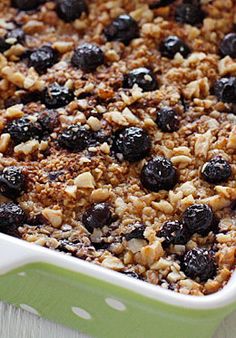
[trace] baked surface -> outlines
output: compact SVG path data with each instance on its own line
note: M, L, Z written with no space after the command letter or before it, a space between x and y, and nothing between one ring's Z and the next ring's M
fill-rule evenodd
M109 1L88 1L88 11L72 22L65 22L57 16L54 2L49 1L30 11L23 11L12 7L8 1L0 1L0 34L4 37L6 32L20 26L25 34L25 42L15 43L0 55L0 91L1 117L0 160L1 170L10 166L22 167L26 180L26 189L15 201L24 211L27 216L18 228L19 236L26 240L121 272L125 272L148 282L186 294L199 295L212 293L223 287L229 278L235 265L236 241L236 217L233 203L236 199L236 121L233 104L219 100L212 89L218 79L236 75L236 58L219 54L219 44L225 35L233 31L236 20L236 4L231 0L202 1L201 7L205 14L204 21L196 26L175 21L175 10L183 1L176 1L168 6L150 9L146 1L137 0ZM209 228L207 234L192 233L185 244L162 245L164 238L158 236L158 232L166 221L182 220L182 215L188 207L195 204L205 204L210 206L219 222L216 230ZM113 149L115 131L132 126L144 129L151 138L151 153L136 162L126 160ZM141 171L146 162L159 155L170 160L177 171L177 182L173 187L155 192L145 188L140 181ZM32 135L26 142L16 144L9 135L7 127L11 121L28 116L34 124L44 111L55 117L52 129L41 137ZM217 272L210 278L188 277L183 270L183 255L195 248L205 248L214 258ZM131 40L128 44L118 41L107 41L104 30L115 18L124 13L129 14L138 22L140 36ZM60 133L72 124L79 124L100 135L97 142L75 151L61 147L58 141ZM86 42L101 46L105 61L93 71L85 71L70 63L75 48ZM123 88L123 76L137 67L146 67L152 70L158 83L158 89L144 92L137 84L130 88ZM201 174L204 164L219 155L229 163L232 173L226 181L215 184L207 182ZM57 61L40 75L29 63L27 52L48 44L58 52ZM47 108L40 96L49 85L56 82L73 92L73 97L67 105L57 108ZM87 229L82 219L88 208L97 203L106 203L112 215L105 225ZM185 58L179 52L171 59L160 54L160 45L164 38L173 35L178 36L190 47L191 53ZM163 132L156 122L157 114L160 109L167 106L174 109L180 122L179 128L172 132ZM134 237L126 235L142 224L142 233ZM8 203L12 198L1 196L1 203Z

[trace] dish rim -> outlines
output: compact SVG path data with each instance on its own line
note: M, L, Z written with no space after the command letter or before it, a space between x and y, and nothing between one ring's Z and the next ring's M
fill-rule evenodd
M131 278L120 273L103 267L90 262L64 254L40 246L33 243L29 243L21 239L14 238L4 234L0 233L0 252L4 251L4 260L0 261L0 276L12 270L31 263L46 263L75 272L79 272L92 278L96 278L100 280L139 294L153 300L157 301L180 308L185 308L199 310L219 309L230 305L236 301L236 290L235 286L236 278L236 271L234 271L230 279L223 289L211 295L199 296L185 295L165 289L160 286L153 285L149 283Z

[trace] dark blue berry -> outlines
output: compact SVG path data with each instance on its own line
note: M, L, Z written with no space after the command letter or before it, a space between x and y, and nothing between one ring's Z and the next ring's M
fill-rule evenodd
M26 216L25 213L22 208L18 205L12 202L8 203L1 203L0 206L0 232L7 233L13 231L18 227L22 225L24 221Z
M62 239L64 240L60 240L60 244L57 248L57 250L67 253L70 253L71 255L75 255L77 250L77 248L76 244L73 243L66 239Z
M142 67L135 69L124 75L123 84L123 88L132 88L136 83L144 92L156 90L158 87L156 77L153 72L149 69Z
M8 167L4 168L2 172L0 172L0 193L5 196L12 199L15 199L21 195L26 191L26 177L23 171L23 168L17 167L11 166L13 167Z
M48 177L50 181L59 181L61 177L64 173L64 171L63 170L60 170L56 171L51 171L48 173Z
M227 56L228 55L233 58L236 58L236 33L230 33L226 35L221 42L220 47L220 52L223 56Z
M170 190L176 185L177 181L177 173L171 161L166 158L158 156L146 162L148 163L143 166L141 173L141 182L143 187L151 191L157 192L160 190Z
M205 15L204 16L204 12L201 9L201 7L195 4L189 3L184 3L177 6L175 13L175 18L177 22L189 24L194 26L199 24L202 23L203 20Z
M97 67L104 64L104 54L100 47L94 44L84 43L86 44L84 44L80 46L75 50L71 60L72 65L81 69L86 72L95 71Z
M125 44L129 44L130 41L134 39L139 37L139 28L137 22L130 16L126 14L123 14L114 19L111 24L107 26L104 30L104 33L108 41L119 41L124 43Z
M127 127L116 132L115 139L114 137L113 147L114 151L118 154L122 154L124 159L131 162L139 161L148 155L150 151L151 147L151 141L149 136L146 131L141 128L135 127Z
M142 277L135 272L131 271L122 271L121 273L129 277L137 279L142 280Z
M91 242L91 244L95 249L96 250L109 250L109 248L111 244L112 243L109 243L102 241L100 242Z
M42 129L42 132L43 136L46 136L52 133L56 126L57 128L58 124L58 114L56 111L52 110L45 110L44 112L40 113L37 119L37 122L41 125Z
M85 149L91 145L94 141L94 136L92 132L84 127L79 125L71 125L60 133L57 140L60 147L67 149L74 152L79 152Z
M217 96L218 100L227 103L236 103L236 77L232 77L226 78L222 78L216 81L214 88L215 95Z
M56 83L55 83L51 85L44 91L43 100L47 108L58 108L63 107L70 103L73 100L74 96L72 92L66 87L60 85Z
M219 156L218 156L214 158L204 164L201 171L202 176L207 182L215 184L221 183L226 181L230 177L232 172L231 167L228 161Z
M10 31L6 34L5 39L14 39L17 41L14 43L22 43L20 44L24 43L25 39L25 35L24 31L20 28L15 28L17 29L14 29Z
M32 10L37 8L42 2L42 0L12 0L12 6L21 10Z
M67 22L71 22L79 18L82 14L87 12L88 8L85 0L57 0L57 4L56 9L58 15L63 21Z
M29 57L29 66L34 68L39 74L42 74L46 72L49 67L51 67L57 62L58 56L57 52L51 47L49 46L42 46L31 53Z
M82 222L85 227L89 232L94 232L92 231L96 228L101 228L106 225L110 225L112 221L112 215L109 204L107 203L98 203L100 204L95 204L88 208L84 213L82 217Z
M179 120L178 116L176 112L173 108L169 107L162 107L157 113L157 117L156 122L161 131L166 132L173 132L178 130L179 128Z
M25 222L26 222L27 225L34 226L39 228L46 223L47 223L46 219L44 217L41 213L37 213L36 215L32 216L28 216Z
M204 204L194 204L186 209L182 217L183 224L187 227L190 233L197 233L201 234L211 230L211 227L214 220L214 214L212 210L208 205Z
M149 6L150 9L154 9L158 8L165 7L173 3L174 3L175 0L154 0Z
M160 237L164 237L164 242L163 240L162 245L165 249L166 248L172 244L177 245L183 245L187 243L191 236L191 235L188 230L187 227L178 221L168 221L163 224L162 229L157 232L157 236Z
M42 135L42 128L40 124L36 122L32 122L29 118L25 117L22 117L22 118L11 121L13 122L8 123L4 130L5 133L9 133L14 144L18 144L24 142L25 142L31 139L38 138Z
M11 44L7 43L4 37L0 37L0 53L3 53L11 47Z
M177 36L168 36L162 41L159 48L161 55L170 59L173 59L176 54L176 53L180 53L185 59L191 52L191 50L187 44Z
M211 251L209 251L205 249L195 249L188 251L185 255L182 264L182 269L186 276L195 280L199 280L201 282L205 282L209 279L211 279L215 277L216 273L216 265L214 257Z
M3 53L7 50L10 49L11 46L17 43L23 43L25 39L25 35L22 29L18 28L6 33L7 34L3 37L0 37L0 52ZM14 39L15 41L10 43L8 39Z
M127 241L131 240L132 239L144 239L144 232L146 227L144 226L146 225L140 224L139 223L134 225L134 229L132 230L124 236Z
M33 102L39 102L42 98L42 93L37 91L33 91L35 92L25 92L21 94L19 103L27 104Z
M236 200L234 200L231 204L230 206L231 210L236 211Z

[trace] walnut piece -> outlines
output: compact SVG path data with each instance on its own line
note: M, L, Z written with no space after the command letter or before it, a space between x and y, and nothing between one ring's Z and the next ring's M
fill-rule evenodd
M61 226L62 222L62 211L60 210L56 210L48 208L45 208L42 212L42 214L49 222L53 227L58 228Z
M7 151L11 138L10 134L6 133L3 133L0 137L0 153L5 153Z
M23 104L17 104L12 106L8 108L7 108L5 113L4 116L9 119L16 119L21 117L25 114L24 113L22 109L23 109Z
M74 184L79 188L93 188L95 187L95 183L93 175L88 171L83 173L82 173L75 178L74 180Z

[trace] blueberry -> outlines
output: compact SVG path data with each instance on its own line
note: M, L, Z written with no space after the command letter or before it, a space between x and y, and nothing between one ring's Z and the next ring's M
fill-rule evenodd
M44 92L43 99L45 104L47 108L58 108L63 107L70 103L73 100L74 96L72 92L66 87L62 86L57 83L54 83L48 87Z
M221 42L220 47L220 52L223 56L227 56L227 55L233 58L236 58L236 33L230 33L226 35Z
M32 10L37 8L42 2L42 0L12 0L12 6L21 10Z
M205 249L201 249L197 248L199 249L194 249L187 252L184 257L183 260L182 265L182 269L186 276L195 280L199 280L201 282L205 282L209 279L211 279L215 277L216 273L216 265L213 253Z
M0 52L3 53L9 49L10 49L11 46L17 43L23 43L25 39L25 35L22 29L18 28L8 32L4 37L0 37ZM7 41L11 41L7 39L13 39L16 41L10 43Z
M124 75L123 84L123 88L131 88L136 84L145 92L149 91L153 91L157 89L158 87L157 81L155 76L153 72L149 69L142 67L135 69Z
M151 146L151 142L150 138L146 132L146 131L141 128L135 127L127 127L116 132L115 139L114 137L113 147L114 151L118 154L122 154L124 159L128 161L133 162L140 160L147 156L150 152Z
M214 158L204 164L201 171L202 176L207 182L215 184L221 183L226 181L230 177L232 172L231 167L228 161L219 156L218 156Z
M236 211L236 200L233 200L233 201L230 206L231 210Z
M4 168L2 172L0 172L0 193L5 196L9 198L14 199L18 197L23 194L26 190L26 177L24 173L23 172L22 168L11 166L13 167L8 167Z
M174 3L175 0L159 0L155 1L152 1L154 2L150 4L149 7L150 9L154 9L158 8L165 7L173 3Z
M42 93L38 91L33 91L35 92L23 92L20 97L20 102L17 103L21 103L26 104L33 102L35 103L40 101L42 98Z
M170 59L173 59L176 54L176 53L180 53L185 59L191 52L191 50L187 44L182 40L178 37L173 35L174 36L169 36L164 39L160 44L159 50L160 50L161 55Z
M79 152L85 149L94 141L92 132L84 127L79 125L71 125L60 133L57 140L60 147L70 150L70 151Z
M131 40L139 37L139 30L137 22L130 16L126 14L123 14L114 19L111 24L107 26L104 30L104 33L108 41L118 41L122 42L127 45L128 45Z
M4 37L0 37L0 53L3 53L11 47L11 44L7 43Z
M58 249L59 251L71 254L72 256L76 256L76 253L78 249L78 246L76 245L77 244L69 241L70 240L64 239L59 241L60 245L57 247L57 251Z
M136 272L130 271L122 271L121 273L129 277L137 279L142 280L142 276L141 278L140 275L139 276Z
M171 161L166 158L158 156L146 162L148 163L143 166L141 173L141 182L143 187L151 191L157 192L160 190L170 190L176 185L177 181L177 173Z
M58 55L57 53L52 47L48 46L42 46L31 53L29 57L29 66L34 68L39 74L42 74L46 72L48 68L52 67L57 61Z
M236 103L236 77L231 77L227 78L225 77L216 81L214 88L215 95L217 96L218 100L227 103Z
M195 4L189 3L183 3L176 7L175 16L175 18L177 22L189 24L194 26L199 24L203 22L204 16L205 16L203 11L202 11L200 6Z
M100 204L95 204L88 208L84 213L82 217L82 222L85 227L89 232L94 232L92 231L96 228L101 228L106 225L110 225L112 221L112 215L109 204L107 203L98 203Z
M108 243L106 242L103 241L99 242L91 242L92 246L96 249L94 250L109 250L110 244L112 243Z
M56 126L57 128L58 124L58 115L56 111L52 110L45 110L45 111L39 114L37 121L41 126L42 128L42 134L46 136L52 133Z
M20 28L15 28L17 29L14 29L10 31L6 34L5 39L15 39L16 41L16 43L22 43L20 44L24 43L25 39L25 35L24 31Z
M214 220L214 215L212 209L208 205L204 204L193 204L193 205L187 208L183 214L182 219L182 220L184 224L192 234L197 233L201 234L203 232L210 231L212 224Z
M0 232L7 233L11 234L10 233L15 231L18 227L22 225L24 221L26 216L25 213L22 208L18 205L12 202L9 203L1 203L0 206Z
M100 47L94 44L84 43L86 44L84 44L80 46L75 50L71 60L72 65L81 69L86 72L95 71L97 67L103 64L104 64L104 54Z
M48 173L48 177L50 181L59 181L61 177L64 173L64 171L62 170L58 170L54 171L51 171Z
M135 224L135 228L131 231L130 232L125 234L124 238L128 241L132 239L144 239L144 232L146 227L144 226L146 225L141 224L137 223L139 224Z
M28 216L26 220L25 221L26 224L30 226L37 227L39 228L46 223L47 223L47 221L41 213L37 213L36 215L32 216Z
M8 125L4 128L3 132L11 134L11 138L15 145L16 144L17 144L28 141L28 140L41 137L42 132L42 128L39 123L35 122L32 122L29 118L25 117L24 117L17 119L7 124Z
M191 236L186 226L185 226L181 223L178 221L168 221L163 224L162 228L158 231L157 236L160 237L164 237L164 242L163 240L162 245L165 249L166 248L171 244L178 245L183 245L187 243Z
M157 113L157 117L156 122L161 131L166 132L173 132L178 130L179 128L179 119L176 112L173 108L169 107L162 107Z
M88 8L85 0L57 0L57 4L56 9L58 15L63 21L67 22L71 22L79 18L82 14L87 12Z

